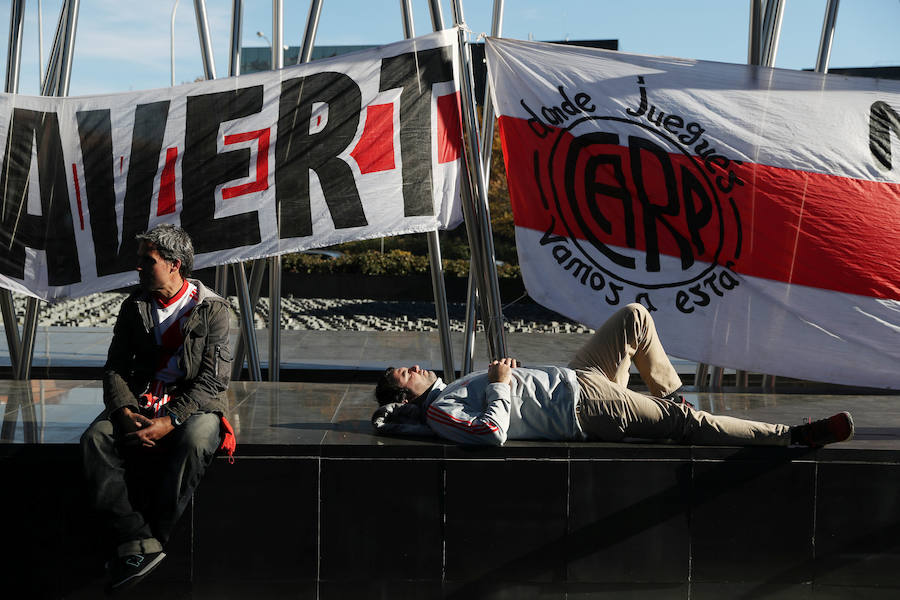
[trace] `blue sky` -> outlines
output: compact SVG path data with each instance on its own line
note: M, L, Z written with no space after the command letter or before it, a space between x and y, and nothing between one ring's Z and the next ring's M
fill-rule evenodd
M746 62L749 0L642 0L636 3L619 0L506 0L503 37L540 40L617 38L622 51L741 63ZM174 0L82 0L70 93L74 95L100 94L169 86L170 80L170 21ZM843 0L840 7L831 61L831 67L900 65L900 0ZM403 38L399 0L325 0L317 38L318 44L378 44ZM785 68L805 68L814 66L827 0L787 0L777 66ZM179 0L175 24L175 83L188 82L203 75L192 0ZM38 0L27 0L20 94L38 94ZM217 75L227 76L232 0L206 0ZM268 41L256 35L257 30L272 39L272 0L244 0L243 46L268 46ZM300 45L309 5L308 0L285 0L285 44ZM490 32L493 0L463 0L467 26L475 33ZM44 61L53 38L61 0L42 0ZM431 31L427 0L412 0L417 34ZM0 34L7 40L9 23L9 0L0 0ZM448 0L443 0L445 22L450 25L451 13ZM7 44L1 44L5 65Z

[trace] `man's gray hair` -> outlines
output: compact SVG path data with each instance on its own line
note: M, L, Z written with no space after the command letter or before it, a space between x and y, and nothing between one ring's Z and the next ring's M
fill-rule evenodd
M190 275L193 267L194 249L191 239L187 232L180 227L170 224L160 224L142 234L135 235L138 241L152 244L163 259L170 263L180 260L181 264L179 270L180 275L185 278Z

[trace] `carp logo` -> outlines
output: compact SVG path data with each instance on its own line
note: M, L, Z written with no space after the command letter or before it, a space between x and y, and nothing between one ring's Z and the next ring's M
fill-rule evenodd
M606 289L608 304L618 304L629 295L653 309L653 297L674 297L661 290L677 288L674 298L680 309L709 303L709 291L718 295L739 285L735 276L723 267L732 268L740 256L742 241L740 215L733 193L745 184L733 169L741 164L718 153L704 134L705 128L676 114L667 114L649 103L643 78L639 78L640 103L637 108L627 108L623 116L596 114L598 108L584 91L571 96L560 86L561 104L529 111L531 131L547 139L542 159L535 155L535 173L544 208L548 210L551 222L540 243L549 247L557 263L584 284L598 291Z

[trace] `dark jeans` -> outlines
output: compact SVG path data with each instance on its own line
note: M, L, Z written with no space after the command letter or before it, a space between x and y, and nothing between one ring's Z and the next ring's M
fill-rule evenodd
M110 527L120 555L157 551L168 541L173 529L220 444L220 417L212 413L197 413L160 440L154 448L126 448L118 443L122 436L104 411L88 428L81 437L83 467L93 505Z

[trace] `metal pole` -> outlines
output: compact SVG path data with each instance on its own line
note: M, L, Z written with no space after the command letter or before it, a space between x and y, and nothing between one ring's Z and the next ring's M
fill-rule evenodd
M476 322L475 317L475 306L478 301L477 288L473 271L477 268L474 262L470 262L470 268L466 309L466 319L464 333L464 343L463 374L470 373L474 368L474 355L475 331ZM485 83L485 94L483 105L481 134L482 167L485 180L490 181L490 167L491 163L494 119L494 108L490 98L489 78ZM495 0L493 8L491 35L497 37L502 35L503 9L504 5L503 0Z
M234 276L239 299L241 306L241 326L242 340L248 347L248 364L251 381L262 381L261 370L255 332L253 305L250 297L244 264L239 262L233 265ZM239 373L243 362L242 356L239 363L235 362Z
M67 5L67 14L65 34L65 42L62 46L62 53L59 60L61 69L61 74L58 87L57 96L67 96L68 94L74 55L74 46L77 29L77 24L80 0L70 0Z
M774 67L775 65L783 17L784 0L768 0L764 20L761 61L764 66Z
M455 368L452 355L452 343L444 277L442 266L439 238L437 231L430 231L426 233L427 238L433 294L441 344L443 379L449 383L455 379ZM411 0L401 0L401 7L404 35L407 40L415 37Z
M22 39L24 19L25 0L14 0L10 6L10 25L6 75L5 92L12 94L17 93L18 89L21 60ZM1 289L0 294L0 305L11 364L15 368L19 363L21 348L18 325L12 293L6 289Z
M444 29L444 20L440 0L429 0L429 9L432 22L433 31L439 31Z
M40 308L37 298L29 297L26 304L26 312L23 327L23 334L21 352L16 372L16 379L21 380L26 380L30 378L30 374L33 358L34 345L36 334L38 315Z
M763 15L763 7L762 0L750 0L749 23L748 56L747 64L758 65L761 63L761 46Z
M255 308L259 301L262 282L267 260L262 259L252 261L249 289L250 302L248 311L250 315L255 315ZM232 379L239 380L245 358L246 348L246 337L243 333L243 328L239 333L235 349L233 366ZM258 346L258 342L255 336L255 318L251 316L250 321L253 325L252 329L254 340L253 344L257 347L257 352L256 357L248 357L248 366L252 360L259 361Z
M170 25L170 84L173 88L175 84L174 74L175 62L175 44L174 40L175 30L175 21L176 13L180 0L175 0L172 10Z
M213 52L209 30L208 16L206 6L206 0L194 0L195 17L205 78L211 80L216 78L216 73ZM226 297L228 292L227 271L225 265L217 265L215 269L214 289L219 295Z
M240 75L241 46L243 8L243 0L233 0L232 18L231 39L229 71L229 76L236 76Z
M41 0L38 0L38 12L37 16L38 34L38 49L39 61L38 65L39 69L39 88L43 83L43 37L42 14L42 4Z
M255 298L248 292L246 272L244 263L237 263L232 266L238 299L241 321L241 325L235 350L232 379L239 379L244 361L245 347L248 347L248 370L251 381L261 381L261 374L260 361L254 319L254 310L258 296L258 286ZM230 55L229 66L229 76L236 76L240 75L240 64L243 6L242 0L233 0ZM223 287L227 287L227 274L224 283ZM254 268L258 261L254 261Z
M718 392L722 391L723 386L724 374L724 367L715 366L712 370L710 389L711 391Z
M839 0L829 0L823 22L823 25L815 71L821 73L827 73L829 64L831 50L833 41L835 26L839 5Z
M321 14L322 4L322 0L311 0L310 7L306 24L301 50L298 54L297 64L310 62Z
M465 344L464 349L462 375L470 374L474 369L474 353L475 331L476 320L475 315L476 308L478 301L478 295L476 282L474 272L476 265L470 259L470 265L467 288L466 317L465 316L464 338Z
M471 194L464 194L463 209L473 258L479 266L479 295L483 296L482 313L488 340L491 358L499 358L507 356L505 335L496 268L491 226L487 201L487 187L482 169L477 134L478 130L470 61L466 40L461 0L452 0L453 20L458 29L459 53L462 89L461 98L467 178Z
M274 382L280 380L281 304L281 256L274 256L269 258L269 296L270 300L269 315L269 349L268 380ZM282 69L284 56L283 47L283 0L273 0L272 70Z
M400 0L404 35L405 40L415 37L411 0Z
M490 168L492 156L492 147L495 117L493 104L490 99L490 80L486 77L484 91L485 95L483 100L482 109L481 143L484 177L486 181L490 181ZM502 37L502 27L504 4L504 0L494 0L491 36L496 37Z
M53 66L56 75L53 80L48 78L45 82L44 95L64 96L68 94L74 51L74 47L79 9L79 0L68 0L61 6L59 24L57 32L56 45L51 56L56 57L56 62ZM17 368L17 378L23 380L29 379L32 365L35 338L40 307L38 298L29 297L27 301L25 318L23 326L21 351ZM55 88L49 86L55 83Z
M60 12L48 61L46 70L42 81L41 90L41 95L51 95L50 90L56 88L59 75L59 54L64 31L67 12L65 4L60 7Z
M13 0L10 5L10 22L9 37L6 72L6 85L5 89L6 93L16 93L18 90L18 85L21 61L22 39L24 24L24 14L25 4L24 0Z
M206 0L194 0L196 21L205 77L209 80L216 78L215 68L207 15L206 4Z
M708 378L709 366L707 363L698 363L695 374L694 382L694 386L697 391L704 391L709 390L707 378Z
M284 45L283 16L283 0L273 0L273 36L271 49L272 51L272 61L273 69L279 69L283 67Z

